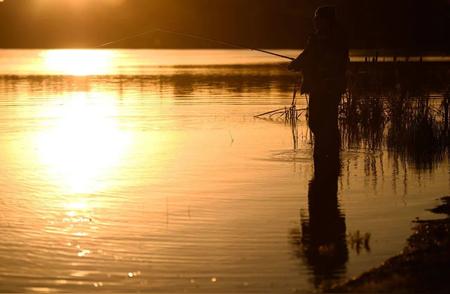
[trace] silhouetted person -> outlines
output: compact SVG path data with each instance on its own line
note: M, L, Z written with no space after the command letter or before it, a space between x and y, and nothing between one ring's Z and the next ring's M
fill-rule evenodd
M342 93L346 90L346 83L345 74L349 58L347 43L345 36L337 22L335 14L335 8L331 6L325 6L317 9L315 13L314 20L315 33L310 36L304 50L288 67L290 70L301 71L303 76L302 92L310 94L308 124L315 137L315 141L321 147L332 146L331 150L336 150L335 145L340 146L337 127L338 106L340 102ZM328 156L327 150L316 149L315 155L321 155Z
M309 218L301 218L301 230L302 232L300 240L302 256L305 260L308 266L310 266L314 276L314 283L316 287L323 286L323 283L331 282L346 270L346 265L348 258L348 250L346 240L346 228L345 217L340 210L337 196L338 186L338 179L340 172L339 148L328 155L326 161L320 157L316 157L314 161L314 176L309 185L308 200L308 204ZM314 148L322 148L317 143Z
M335 7L319 7L314 16L315 33L310 36L306 47L302 54L289 65L289 69L301 71L303 76L302 92L310 95L308 124L314 135L314 176L309 185L308 200L309 218L301 220L301 236L300 240L303 258L313 271L315 285L319 286L324 282L330 281L338 277L346 268L345 266L348 260L348 250L346 240L346 230L345 217L340 210L337 195L340 170L340 135L337 122L338 114L338 107L342 94L346 88L345 72L349 61L348 50L345 37L338 25L335 14Z

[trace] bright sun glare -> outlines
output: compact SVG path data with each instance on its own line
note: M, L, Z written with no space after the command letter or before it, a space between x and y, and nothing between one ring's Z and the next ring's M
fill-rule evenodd
M121 130L117 118L117 109L115 97L100 93L81 93L71 93L70 97L64 98L63 105L56 105L47 109L45 115L56 118L51 127L39 133L37 139L37 145L40 159L46 168L51 182L55 182L66 193L93 193L100 190L111 188L110 181L114 173L122 162L131 139L129 134Z
M110 51L98 50L51 50L42 52L42 57L44 61L44 65L47 70L48 71L54 74L59 74L80 76L91 75L96 75L107 74L111 72L113 68L114 57L114 53Z

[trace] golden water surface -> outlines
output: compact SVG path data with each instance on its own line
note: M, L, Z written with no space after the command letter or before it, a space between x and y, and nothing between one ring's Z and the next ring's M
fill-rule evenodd
M303 117L297 127L299 146L295 148L291 126L283 123L253 119L253 115L290 104L292 87L296 78L275 59L244 51L146 50L63 50L59 51L19 50L2 50L0 54L0 249L0 292L112 291L127 292L273 292L310 291L324 284L346 279L377 265L402 249L414 217L431 217L424 209L433 207L437 198L447 193L450 186L447 157L430 171L421 171L384 150L368 151L361 147L342 151L343 171L338 180L337 204L334 208L347 227L339 242L346 244L344 249L320 248L323 258L310 257L299 238L304 224L308 222L308 191L313 172L311 139ZM346 235L357 231L371 234L370 248L357 249L346 243ZM329 254L343 257L324 270L321 263ZM300 97L299 106L305 105L305 99Z

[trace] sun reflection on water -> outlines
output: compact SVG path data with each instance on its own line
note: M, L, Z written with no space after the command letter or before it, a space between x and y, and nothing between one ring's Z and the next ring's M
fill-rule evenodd
M44 61L44 65L47 71L58 74L79 76L109 74L113 71L115 53L113 51L105 50L50 50L42 52L42 57Z
M74 194L86 194L109 188L115 184L110 180L122 163L125 154L132 141L131 134L120 129L116 99L112 94L98 92L92 93L79 92L70 94L62 99L62 104L54 104L45 109L44 114L55 119L49 121L50 126L37 133L36 142L39 159L47 171L50 180L57 183L65 193ZM83 205L79 203L74 205Z

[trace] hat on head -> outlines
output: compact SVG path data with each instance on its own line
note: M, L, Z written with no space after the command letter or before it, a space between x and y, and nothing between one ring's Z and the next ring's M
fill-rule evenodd
M315 17L317 18L321 18L326 19L331 21L335 21L336 19L336 7L334 6L322 6L318 8L317 8L315 12Z

